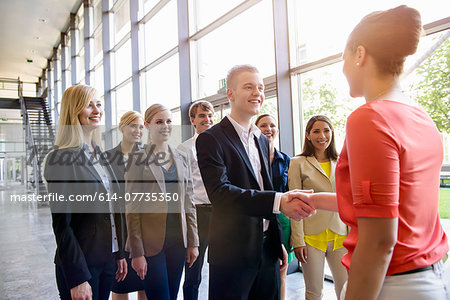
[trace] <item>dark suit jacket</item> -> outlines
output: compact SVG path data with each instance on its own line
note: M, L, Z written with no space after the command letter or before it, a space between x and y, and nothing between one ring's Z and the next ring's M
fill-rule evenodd
M282 256L282 238L281 227L277 217L273 212L273 206L275 194L272 187L268 140L263 134L256 141L260 156L261 170L264 183L264 191L261 192L246 151L237 133L228 118L224 118L221 122L199 135L196 144L198 161L204 184L212 204L212 214L209 241L209 260L210 264L226 266L258 266L262 256L263 234L263 218L271 220L267 236L274 259Z
M125 174L128 164L125 164L123 155L121 147L121 142L117 146L105 152L106 159L107 159L118 181L120 188L119 194L121 198L117 200L116 207L116 212L123 214L120 218L121 222L121 234L122 232L121 240L125 244L127 237L127 232L125 214ZM141 143L136 143L131 154L128 156L131 157L133 152L139 151L143 149Z
M126 166L124 162L123 155L121 147L121 142L117 146L105 152L106 157L108 161L116 176L120 186L120 190L123 194L125 191L125 176ZM136 152L142 150L143 146L139 143L136 143L134 147L132 152Z
M125 257L123 241L121 240L122 230L120 226L122 222L120 214L114 214L119 247L119 252L112 254L112 236L108 202L97 199L97 201L83 202L50 202L52 214L52 224L57 246L55 257L55 263L62 268L68 288L72 288L91 278L88 267L103 264L112 260ZM68 200L69 196L96 195L100 198L100 193L105 195L107 191L93 165L89 163L83 149L77 148L67 148L54 150L47 155L45 162L44 177L47 182L48 192L63 195ZM113 171L107 164L103 155L100 161L106 165L112 179L111 186L112 192L119 192L119 185ZM116 210L114 202L110 202Z

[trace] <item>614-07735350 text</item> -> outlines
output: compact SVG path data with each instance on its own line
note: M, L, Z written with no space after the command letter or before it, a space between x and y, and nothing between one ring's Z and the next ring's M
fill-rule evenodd
M81 194L73 195L66 195L55 193L49 193L44 195L28 194L10 195L10 202L93 202L97 201L102 202L109 202L122 201L131 202L161 202L178 201L179 197L178 193L126 193L122 195L118 195L117 193L97 193L85 195Z

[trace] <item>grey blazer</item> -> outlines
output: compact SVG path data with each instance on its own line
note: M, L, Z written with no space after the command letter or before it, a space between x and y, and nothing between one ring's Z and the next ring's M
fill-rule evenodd
M126 218L128 235L125 249L130 252L130 258L142 256L154 256L161 251L165 240L166 224L166 218L168 211L168 205L166 201L161 201L160 195L166 195L166 187L163 172L160 165L161 157L159 161L152 148L150 144L144 149L133 153L130 157L130 163L125 174L127 199L126 204ZM190 247L199 245L196 216L196 212L193 201L192 177L188 155L169 146L178 175L178 191L177 202L181 219L181 228L184 246ZM171 202L175 200L171 194ZM142 197L139 202L142 193Z
M303 189L305 190L312 189L316 192L335 192L335 173L336 161L331 160L331 166L330 179L325 173L317 160L314 156L296 156L291 159L288 175L288 183L289 189ZM314 235L322 232L328 228L339 235L348 235L348 227L341 221L338 213L324 210L317 210L316 214L298 222L291 220L291 241L294 248L305 246L304 235Z

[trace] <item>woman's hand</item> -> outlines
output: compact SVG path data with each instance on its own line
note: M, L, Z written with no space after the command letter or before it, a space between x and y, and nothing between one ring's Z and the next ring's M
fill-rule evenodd
M294 248L294 252L296 257L299 261L303 263L307 263L307 250L306 246L304 246L300 247Z
M193 265L199 255L198 247L188 247L187 250L187 255L186 262L189 263L189 269Z
M128 268L127 263L125 258L122 259L118 260L117 261L117 267L118 265L117 271L115 277L116 281L119 282L124 280L127 274Z
M132 258L132 268L134 269L141 280L144 280L145 276L147 272L147 262L144 256L140 256L138 257Z
M92 300L92 291L91 287L87 281L85 281L79 285L72 288L70 290L72 300Z
M282 274L284 270L287 269L288 265L288 254L286 250L284 245L282 243L281 247L282 245L283 258L278 260L280 260L280 271Z

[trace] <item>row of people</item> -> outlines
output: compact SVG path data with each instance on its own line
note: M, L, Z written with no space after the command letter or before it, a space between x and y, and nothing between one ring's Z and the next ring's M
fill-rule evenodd
M405 57L415 52L421 32L420 14L415 10L401 5L393 9L368 15L355 27L348 40L344 55L344 73L349 83L351 96L364 96L367 103L352 113L348 120L344 147L337 163L332 123L324 116L313 117L307 124L303 153L291 160L274 148L274 138L278 133L273 116L261 116L254 125L250 120L258 114L265 98L263 81L256 67L245 65L233 67L227 75L227 94L232 112L212 128L209 108L200 106L203 120L195 124L198 134L177 149L168 144L172 128L170 111L157 103L148 108L143 119L135 123L135 130L142 130L142 121L149 131L148 144L142 149L133 149L142 134L137 132L120 146L123 172L113 171L114 165L95 143L96 133L103 111L94 89L84 86L71 87L63 94L59 127L54 150L47 156L45 174L49 191L66 195L108 193L162 193L178 196L177 200L152 203L140 201L96 202L89 206L90 213L72 213L80 207L51 204L57 251L55 258L58 288L62 299L106 299L114 280L121 282L133 273L149 299L176 299L183 269L186 263L185 295L198 292L199 280L192 277L201 267L191 274L199 254L199 216L204 207L209 221L209 234L204 238L209 247L209 299L279 299L284 291L280 288L285 277L289 251L293 251L302 264L308 299L320 299L323 279L323 264L326 257L333 274L337 297L343 299L450 299L449 263L444 264L448 245L437 212L439 170L442 160L442 147L437 130L429 117L420 109L401 103L406 98L397 86ZM191 115L191 122L199 115L198 107ZM195 203L196 193L202 193L204 198ZM289 235L289 227L291 244L284 237Z

